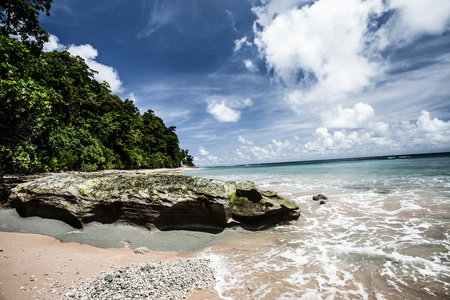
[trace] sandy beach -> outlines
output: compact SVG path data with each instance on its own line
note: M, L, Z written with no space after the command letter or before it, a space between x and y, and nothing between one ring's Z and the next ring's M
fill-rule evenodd
M154 233L148 238L146 229L131 226L119 225L113 228L106 228L102 225L91 225L92 230L86 230L69 232L67 225L55 220L42 219L38 217L20 218L14 210L3 209L1 213L0 240L0 299L67 299L65 295L70 288L75 288L85 282L94 280L100 273L108 271L118 267L126 267L149 262L172 261L184 260L195 257L196 241L214 239L210 236L187 238L180 244L176 232L164 234L165 238L161 240L159 233ZM182 172L192 168L182 167L178 168L128 170L108 170L89 173L155 173ZM212 286L206 289L191 292L187 299L221 299ZM149 251L144 244L138 244L146 251L143 255L135 253L136 243L141 243L144 234L148 243L161 245ZM128 239L131 243L121 242L117 235L131 235ZM184 249L173 248L177 244L183 245ZM71 239L77 241L81 238L90 241L72 242ZM53 175L53 173L36 175L41 176Z
M116 267L125 267L147 262L171 261L182 260L195 256L195 252L184 252L176 253L151 251L144 254L137 254L131 249L123 248L107 249L75 243L62 243L54 238L43 235L5 232L0 232L0 298L5 300L10 299L18 300L39 299L64 299L68 288L75 287L80 283L93 279L103 271L107 271ZM205 290L191 292L187 299L220 299L213 286Z

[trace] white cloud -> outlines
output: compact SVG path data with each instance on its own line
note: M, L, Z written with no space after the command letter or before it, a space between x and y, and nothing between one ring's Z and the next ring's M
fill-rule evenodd
M110 86L112 92L116 93L122 91L122 83L119 77L117 70L110 66L105 65L98 62L94 59L98 56L98 50L88 44L76 46L77 45L70 45L67 51L75 56L79 56L84 59L87 65L92 69L99 72L93 76L97 81L101 82L106 81Z
M424 110L421 111L421 115L419 118L417 122L417 126L422 132L431 133L436 133L440 135L445 132L449 130L450 130L450 122L445 122L436 118L431 119L430 113Z
M441 34L446 28L447 30L450 23L450 1L446 0L390 0L390 8L396 10L396 17L391 20L388 34L390 34L388 38L395 42L408 42L415 38L419 35L424 33L431 34Z
M268 162L320 158L365 156L385 154L444 151L450 151L450 121L445 121L432 117L429 112L423 110L415 121L401 121L389 123L369 121L357 128L351 127L334 130L326 127L316 128L313 136L308 141L303 141L296 136L285 140L272 139L270 143L262 144L257 144L239 136L240 146L234 151L231 157L224 156L220 159L214 159L210 160L206 157L200 162L204 165ZM359 110L355 104L354 112ZM215 157L208 152L208 156Z
M308 152L314 152L322 154L359 155L386 153L420 151L441 151L443 148L448 150L450 143L450 121L446 122L435 118L431 118L430 113L426 111L422 111L417 121L402 121L389 124L383 123L369 123L365 127L352 130L338 130L330 132L328 128L324 127L318 128L315 135L316 140L306 143L304 148Z
M225 104L225 101L224 101L217 103L211 102L208 104L207 111L217 119L218 121L223 122L237 122L240 118L240 111L235 110L229 107Z
M210 154L204 147L200 146L199 147L199 155L200 153L201 157L194 157L194 161L196 165L215 165L222 161L216 156Z
M56 51L62 51L66 49L67 48L63 45L59 43L59 38L54 35L50 35L49 40L48 42L44 43L43 51L47 52Z
M248 37L246 36L245 36L240 39L234 41L235 45L234 52L236 52L242 49L243 46L250 46L253 44L248 41Z
M253 73L256 73L258 70L257 66L253 64L254 63L250 60L246 59L247 60L244 60L245 67L250 71Z
M243 108L252 106L253 104L252 100L249 98L245 98L242 104L242 106Z
M285 89L285 99L296 112L315 112L332 103L342 103L353 97L357 97L375 87L375 83L384 81L390 66L389 58L383 58L382 51L388 47L396 49L416 40L421 34L441 34L450 28L450 0L393 0L389 1L377 0L332 0L300 1L270 0L253 9L258 18L254 26L255 42L261 55L265 58L268 68L274 72L275 78ZM377 18L388 18L379 23Z
M135 103L137 102L137 100L134 93L132 92L128 94L127 98Z
M236 122L240 119L241 115L241 111L239 110L252 105L252 102L250 98L247 98L242 101L238 100L232 100L224 99L213 97L207 100L208 105L207 108L207 112L211 114L216 119L221 122Z
M59 51L67 50L70 54L75 56L79 56L84 59L87 65L92 69L99 72L93 76L99 82L106 81L109 85L113 93L117 93L122 91L122 82L119 77L117 70L110 66L105 65L100 63L95 60L98 55L98 50L91 45L87 44L77 46L75 45L71 45L68 47L64 45L59 43L59 39L55 35L51 35L49 41L50 42L45 43L43 49L47 52L56 50Z
M254 143L251 141L246 139L241 136L239 136L239 142L244 145L251 145Z
M365 88L371 85L372 80L383 73L383 66L379 62L377 55L369 51L368 47L373 41L375 37L367 32L367 24L370 14L379 13L382 9L380 1L376 0L363 1L353 0L336 1L332 0L320 0L301 8L293 7L287 10L283 6L283 12L273 15L272 19L267 21L270 16L259 11L258 20L263 30L257 30L255 42L261 52L265 57L269 68L273 70L276 76L289 90L287 100L292 104L293 108L300 111L302 105L314 102L328 102L340 100L349 95L359 93Z
M200 156L201 155L205 156L209 155L209 153L204 147L200 146L199 149Z
M352 108L343 108L342 105L338 105L337 108L331 110L322 114L322 121L326 127L337 128L356 128L366 126L369 121L374 117L374 109L368 104L362 103L358 103Z

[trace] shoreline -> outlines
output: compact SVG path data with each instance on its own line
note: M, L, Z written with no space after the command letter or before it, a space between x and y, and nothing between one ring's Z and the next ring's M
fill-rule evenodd
M94 171L90 172L80 171L71 171L49 172L37 173L22 175L18 175L6 174L2 177L5 179L18 178L28 178L33 179L62 174L89 174L93 175L98 174L109 174L132 173L141 173L145 174L164 173L179 173L190 170L199 169L201 168L197 167L179 167L177 168L166 168L144 169L113 169Z
M100 274L118 267L127 267L148 262L172 262L195 258L195 252L170 252L150 251L139 255L129 248L101 248L84 244L73 243L63 243L52 237L39 234L8 232L0 232L0 260L2 268L0 268L0 299L62 299L70 288L77 287L87 281L92 281ZM202 290L189 292L187 299L197 300L202 299L208 299L212 300L221 299L213 286Z

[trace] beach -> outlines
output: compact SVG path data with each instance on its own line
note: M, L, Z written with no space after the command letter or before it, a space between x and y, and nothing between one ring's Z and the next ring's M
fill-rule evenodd
M150 232L146 229L123 224L113 225L92 224L82 231L75 230L66 224L55 220L42 219L38 217L21 219L13 209L2 209L0 219L0 266L0 299L63 299L70 298L71 291L88 282L92 282L100 274L122 268L137 266L141 264L162 262L175 263L197 258L195 250L214 239L211 234L193 233L193 238L186 237L186 233L152 233L151 238L146 240L147 244L141 240ZM198 290L188 291L186 299L220 299L212 285ZM155 173L182 172L192 168L177 168L130 170L110 170L90 173ZM121 241L122 236L128 236L125 241ZM147 248L162 249L158 252ZM49 173L37 175L42 176L53 175Z
M161 252L151 251L140 254L135 253L133 249L125 248L100 248L84 244L72 243L62 243L54 238L38 234L13 233L9 232L0 232L0 291L1 299L21 300L36 299L67 299L70 288L76 288L79 284L96 278L100 273L119 267L127 267L131 265L137 265L148 262L174 262L195 257L194 252ZM187 299L220 299L213 286L189 292Z
M261 190L273 190L297 203L302 211L298 220L280 224L266 230L256 231L227 229L217 234L189 231L150 231L142 227L123 224L100 224L92 221L78 231L63 222L36 217L20 218L13 209L0 209L0 236L1 264L8 267L0 271L1 296L7 299L18 299L17 295L35 296L39 299L58 299L54 294L66 292L74 280L75 286L87 280L94 281L101 274L100 280L106 279L106 272L119 265L123 267L149 262L168 262L191 259L209 260L215 279L210 287L189 294L190 299L324 299L366 299L370 300L391 299L448 299L450 294L450 156L391 157L363 160L344 160L309 163L210 168L182 171L185 175L235 181L253 180ZM313 195L327 195L325 204L313 200ZM54 286L56 280L67 288L62 290ZM142 249L146 254L136 254L134 249ZM37 294L39 290L47 291L45 295ZM50 244L54 248L49 256Z

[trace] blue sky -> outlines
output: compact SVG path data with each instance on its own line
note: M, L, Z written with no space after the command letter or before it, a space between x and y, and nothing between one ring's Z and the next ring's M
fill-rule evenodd
M66 50L85 59L92 68L98 71L97 80L108 81L113 91L123 99L132 99L142 113L151 108L168 126L176 126L182 149L188 149L199 166L226 165L379 155L450 151L450 0L319 0L315 1L295 0L163 0L104 1L94 0L56 0L53 4L50 17L41 16L41 24L52 36L45 50Z

